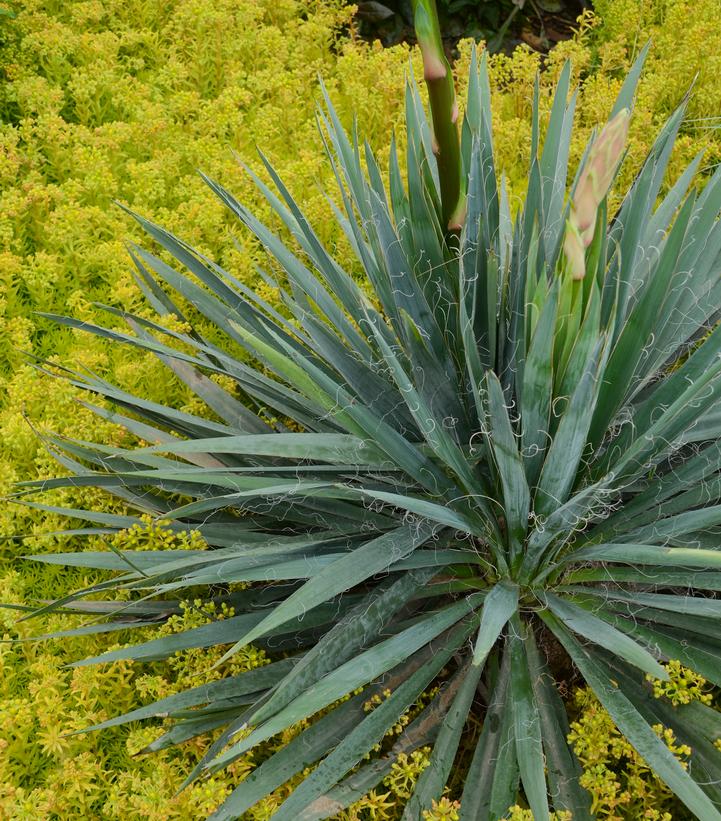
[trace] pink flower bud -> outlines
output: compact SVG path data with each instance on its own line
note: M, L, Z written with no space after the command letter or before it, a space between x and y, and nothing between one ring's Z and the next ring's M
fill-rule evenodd
M585 271L585 250L591 243L593 239L598 209L608 192L619 165L626 144L630 115L628 109L622 109L615 117L604 126L591 148L585 164L578 181L571 205L564 244L564 251L574 279L582 279Z
M564 253L569 270L574 280L583 280L585 273L585 245L577 227L571 220L568 220L564 240Z

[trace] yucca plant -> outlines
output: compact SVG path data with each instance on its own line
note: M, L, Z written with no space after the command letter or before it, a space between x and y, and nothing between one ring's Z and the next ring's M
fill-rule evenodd
M219 735L187 780L209 775L286 729L310 719L304 729L242 781L212 818L235 819L290 778L298 785L272 816L279 821L333 817L381 782L399 753L430 745L432 751L402 817L418 820L442 794L455 763L466 772L460 812L463 821L503 818L511 805L525 801L537 820L563 809L579 820L593 816L568 735L563 689L586 681L626 738L693 814L702 819L721 818L721 717L700 702L679 706L653 696L647 677L666 679L665 660L676 659L721 687L721 553L718 549L721 527L721 333L715 322L721 299L721 170L697 190L691 187L700 158L660 197L672 145L684 118L684 103L674 112L611 219L606 197L618 167L644 51L624 83L607 125L592 139L567 196L567 172L574 106L568 66L562 71L543 140L536 85L528 191L515 216L494 164L486 58L474 59L459 140L449 66L440 52L432 5L416 6L433 114L429 125L415 82L407 84L405 174L393 143L386 187L372 149L344 130L327 96L318 122L341 192L335 215L357 257L358 270L344 270L319 239L270 163L263 160L276 191L255 180L293 239L286 244L217 182L206 182L271 255L276 273L259 272L279 291L282 307L272 307L222 268L158 226L136 216L151 238L178 262L178 269L141 247L131 250L139 286L157 313L187 321L188 303L227 343L107 307L128 323L130 334L58 316L56 321L156 355L214 411L214 421L130 395L92 373L45 367L115 405L92 408L150 445L125 449L49 436L48 444L71 476L25 484L21 491L95 485L122 499L129 515L34 505L92 523L87 532L111 534L139 522L141 512L167 521L176 532L199 532L209 548L178 551L86 551L38 556L41 561L113 571L111 578L40 608L103 615L105 621L80 630L140 628L178 612L184 597L228 603L236 615L79 662L162 659L182 649L227 646L223 662L251 641L274 654L272 664L187 690L98 725L93 730L155 716L176 718L155 749L215 730ZM425 691L435 693L392 744L386 734ZM693 753L680 763L653 727L667 726ZM469 760L455 760L471 739L476 747Z

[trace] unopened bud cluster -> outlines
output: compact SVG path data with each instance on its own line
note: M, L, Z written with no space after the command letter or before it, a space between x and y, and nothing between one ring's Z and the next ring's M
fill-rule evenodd
M626 144L630 114L628 109L623 109L606 124L593 144L573 195L564 242L564 252L568 268L574 280L582 280L585 274L585 252L593 240L598 210L606 196L614 178Z

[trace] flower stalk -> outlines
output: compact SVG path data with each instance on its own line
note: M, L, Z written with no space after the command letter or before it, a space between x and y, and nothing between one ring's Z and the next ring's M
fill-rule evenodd
M413 0L414 27L423 58L424 76L428 91L432 118L433 138L433 149L437 160L441 192L441 214L444 227L452 233L461 230L465 216L465 194L462 184L460 143L457 124L458 110L452 72L443 48L435 0Z

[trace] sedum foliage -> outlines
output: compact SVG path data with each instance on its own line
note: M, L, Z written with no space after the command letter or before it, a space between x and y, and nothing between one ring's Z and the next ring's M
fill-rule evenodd
M673 659L720 685L718 529L721 461L718 444L721 331L715 324L721 291L721 171L694 189L700 156L660 195L672 148L685 115L685 100L667 120L610 220L607 195L621 161L644 49L621 87L606 126L590 139L574 181L567 174L575 105L568 64L561 71L546 128L540 128L540 84L534 87L530 166L524 199L514 211L493 151L491 94L486 60L472 56L460 145L466 210L461 230L447 216L432 137L415 82L406 87L405 166L392 139L385 183L372 147L345 131L327 95L317 118L339 190L334 213L356 260L350 270L331 254L271 163L260 155L273 188L247 169L294 242L289 244L212 178L205 182L268 254L259 274L280 298L277 307L203 253L139 214L134 218L169 258L132 246L136 282L161 321L115 306L99 306L128 325L126 330L48 314L48 319L158 357L213 413L199 414L133 395L88 369L40 366L113 403L115 410L89 406L101 418L121 425L139 444L118 447L48 434L45 444L70 475L20 484L21 492L94 486L123 501L127 514L53 506L45 509L92 523L108 535L140 524L139 514L163 519L185 541L201 536L208 549L80 551L38 555L40 561L113 574L35 610L34 616L65 610L107 617L80 631L141 630L182 611L182 597L198 595L209 621L75 662L75 666L122 661L157 661L182 650L204 650L212 673L255 645L276 659L185 690L93 726L94 731L157 716L175 719L150 750L217 733L185 782L212 777L287 732L294 734L235 788L211 818L239 818L285 783L292 787L271 814L277 820L333 818L379 787L401 758L427 746L428 762L407 792L402 819L456 813L463 819L498 819L523 800L534 818L593 818L599 801L587 792L561 694L569 679L581 678L645 766L699 819L721 818L719 715L700 698L686 705L654 693L643 675L666 682ZM479 712L483 715L457 807L442 803L460 750ZM402 718L430 688L434 694L408 722ZM195 325L188 305L205 320Z
M72 401L76 392L66 383L46 380L24 364L21 351L57 352L65 362L82 362L136 393L201 412L202 405L178 382L172 382L152 355L107 348L104 342L48 324L32 313L65 305L77 316L96 319L91 299L144 310L127 269L121 237L128 235L128 223L110 201L115 196L180 234L246 282L265 287L251 266L258 253L238 253L229 219L194 172L198 166L224 180L266 220L271 212L238 170L227 149L229 144L248 157L258 138L298 195L321 235L350 264L314 179L329 180L315 135L312 92L320 70L345 121L355 108L372 143L386 158L389 122L398 120L408 54L403 48L379 51L343 34L348 12L329 4L289 2L53 3L28 0L0 28L3 76L0 86L0 253L2 260L0 359L0 448L4 490L15 480L46 474L57 469L23 418L85 439L127 444L131 439ZM172 798L178 784L204 747L199 741L141 758L128 755L126 727L73 738L60 735L143 701L170 694L178 678L202 681L204 672L176 653L176 664L141 667L127 663L59 670L63 664L117 647L123 632L80 636L42 644L2 645L2 716L4 746L0 761L0 816L11 818L121 817L138 818L194 817L216 805L234 782L232 773ZM658 2L599 0L576 40L558 46L541 77L540 113L549 114L551 87L568 55L580 89L570 155L575 167L592 126L606 118L638 44L653 38L631 125L628 157L619 173L619 190L631 181L653 132L700 72L670 164L671 178L704 146L703 169L718 161L718 133L699 118L717 114L718 86L712 60L721 49L715 0ZM13 561L21 553L65 549L66 537L44 535L64 527L62 516L9 504L0 509L2 535L29 534L22 543L3 541L2 601L44 600L98 580L98 573ZM530 105L539 58L520 48L512 57L496 56L489 63L497 162L507 172L510 192L523 192L530 144ZM109 509L107 496L86 488L54 491L56 505ZM30 637L33 625L3 613L4 637ZM45 625L51 632L76 625L74 618L55 614ZM464 47L456 80L464 86L471 51ZM651 778L644 789L651 807L664 801ZM166 538L149 535L142 549L164 548ZM38 693L46 693L53 712L36 710ZM100 101L91 117L86 103L97 91ZM103 536L89 536L91 548L103 549ZM610 759L615 773L626 765L623 757ZM132 731L132 752L145 742ZM217 48L219 29L228 34Z

